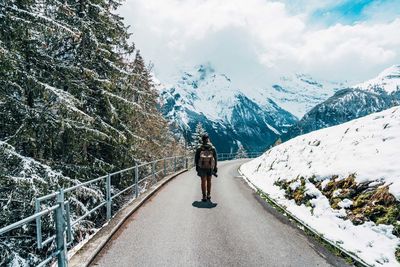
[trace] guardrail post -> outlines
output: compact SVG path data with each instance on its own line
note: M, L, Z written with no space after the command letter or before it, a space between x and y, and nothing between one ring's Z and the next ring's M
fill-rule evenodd
M64 192L61 188L57 196L57 201L58 207L55 211L56 215L56 245L57 249L59 252L57 256L57 260L58 264L59 267L66 267L68 266L66 254L66 245L64 231L65 233L65 228L64 207Z
M68 200L65 205L66 205L66 210L65 214L66 218L67 236L66 235L67 242L67 246L69 246L72 242L73 241L71 225L70 208L70 203Z
M111 219L112 209L111 189L111 177L109 173L106 178L106 205L107 215L106 213L107 220L109 220Z
M138 165L136 162L135 167L135 198L138 198L139 194L139 189L138 182L139 176Z
M37 245L38 249L42 249L43 248L42 243L41 223L41 216L38 216L36 219L36 229L37 241ZM40 211L40 201L37 199L35 199L35 213L39 213Z
M165 178L166 174L166 159L164 159L164 164L163 162L164 167L164 171L163 172Z
M188 169L189 169L188 158L186 155L185 160L185 168Z

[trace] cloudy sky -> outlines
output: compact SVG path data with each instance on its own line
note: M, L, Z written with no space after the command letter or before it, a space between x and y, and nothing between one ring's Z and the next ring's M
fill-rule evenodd
M210 62L217 71L228 74L233 80L246 86L262 86L287 73L307 73L318 79L362 81L373 77L383 69L394 64L400 64L400 0L280 0L127 0L119 11L125 17L127 24L131 25L132 39L147 61L154 63L154 71L161 81L170 82L170 77L174 76L182 70L191 68L195 65Z

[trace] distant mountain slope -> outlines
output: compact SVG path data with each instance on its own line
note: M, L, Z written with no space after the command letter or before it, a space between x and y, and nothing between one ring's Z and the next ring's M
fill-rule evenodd
M347 86L347 83L343 82L321 81L317 81L310 76L305 74L295 74L279 78L281 79L278 82L272 85L272 88L267 89L265 94L276 102L280 106L294 115L299 118L303 116L316 105L324 101L333 95L337 91Z
M358 84L353 88L358 88L362 90L382 94L380 93L385 93L389 94L398 93L400 90L400 65L393 65L383 71L376 77L363 83Z
M340 124L348 121L357 118L392 107L400 103L400 64L389 68L385 70L375 78L350 88L344 89L337 92L331 97L325 101L317 105L311 110L305 114L301 120L290 128L288 132L282 136L282 140L287 140L301 134L304 134L319 129Z
M309 112L297 123L290 128L289 131L282 136L282 140L287 140L296 136L320 129L344 123L351 120L376 112L384 110L395 105L396 101L391 97L387 95L382 95L356 89L349 88L338 91L335 95L322 103L317 105Z
M208 133L218 150L222 152L236 151L241 143L248 150L264 150L269 146L297 120L293 115L281 108L271 99L256 100L247 96L244 92L236 88L229 77L223 74L216 73L210 65L200 65L194 71L184 72L174 85L168 86L159 85L161 109L168 121L178 127L180 134L189 139L196 126L200 122Z

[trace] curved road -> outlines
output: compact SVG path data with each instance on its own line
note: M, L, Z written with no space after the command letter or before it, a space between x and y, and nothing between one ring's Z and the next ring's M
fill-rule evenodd
M201 197L199 179L193 170L183 174L173 180L148 201L145 205L132 215L97 257L91 266L228 266L347 266L342 259L337 258L312 239L308 237L285 217L270 207L253 192L239 176L237 169L244 160L219 163L219 178L213 178L212 203L199 202Z

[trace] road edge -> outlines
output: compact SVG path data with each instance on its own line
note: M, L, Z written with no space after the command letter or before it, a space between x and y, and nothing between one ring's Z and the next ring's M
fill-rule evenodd
M144 193L136 200L126 206L121 210L102 228L97 232L70 258L69 263L69 267L88 267L102 250L110 240L113 236L121 227L125 223L129 217L137 211L145 204L150 197L151 197L163 187L172 180L183 173L187 172L188 168L168 176L164 178L159 182L152 187L149 191ZM96 237L99 244L91 244L91 241L96 241Z
M322 235L289 211L284 208L283 206L278 203L266 193L254 184L250 180L241 170L242 165L238 167L238 172L248 185L251 188L259 194L263 198L265 198L266 202L274 208L278 208L281 213L285 214L291 219L302 227L298 227L305 232L308 231L313 235L318 238L322 241L338 250L341 254L351 258L357 265L355 266L372 267L372 266L368 264L363 260L351 252L344 249Z

